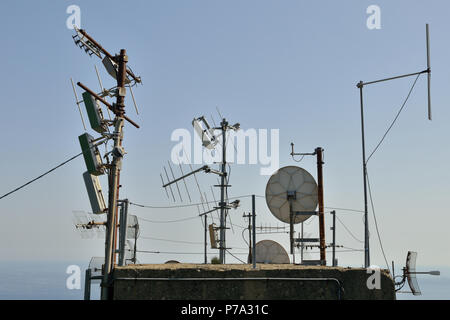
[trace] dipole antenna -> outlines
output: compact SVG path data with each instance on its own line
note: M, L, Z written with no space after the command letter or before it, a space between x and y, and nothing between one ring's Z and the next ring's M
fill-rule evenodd
M414 76L416 76L416 81L421 74L427 74L427 80L428 88L427 92L428 96L428 119L432 121L431 104L431 92L430 88L431 84L431 75L429 33L429 25L426 23L426 39L427 69L418 72L401 75L378 80L365 82L361 81L357 83L356 87L359 89L360 95L361 128L362 142L362 156L363 178L364 202L364 232L365 236L364 245L364 262L366 268L370 266L370 258L369 235L368 212L368 204L367 181L367 165L365 143L364 118L363 87L365 86L382 82L404 78Z

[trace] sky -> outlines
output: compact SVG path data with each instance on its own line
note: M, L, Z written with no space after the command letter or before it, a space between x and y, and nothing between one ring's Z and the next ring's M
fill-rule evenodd
M77 4L81 13L81 26L111 53L126 47L130 65L144 82L133 90L139 107L139 116L127 96L127 115L141 125L140 130L126 124L124 142L126 154L121 175L121 196L134 203L155 206L190 204L184 192L184 202L170 200L161 186L160 176L176 143L170 137L176 129L188 129L194 138L191 119L204 115L210 121L220 122L219 112L231 123L239 122L243 130L279 130L278 166L298 165L315 175L315 160L308 156L298 163L290 157L290 143L295 142L295 152L311 152L319 146L325 150L324 193L326 207L363 210L363 195L359 93L355 83L426 70L425 23L430 24L433 121L427 120L426 76L420 76L403 111L384 142L367 164L378 227L388 263L395 261L397 271L403 265L409 250L418 252L418 268L450 267L447 202L450 176L446 161L449 157L448 142L450 45L447 40L449 2L443 1L358 1L267 1L215 1L207 0L171 1L1 1L0 6L2 78L3 143L0 194L6 193L80 152L77 136L84 132L70 83L71 78L99 91L94 65L98 66L105 87L112 87L115 81L105 72L99 59L87 55L75 46L72 39L74 31L67 28L68 6ZM104 254L104 239L81 239L73 224L73 210L91 211L81 173L86 170L84 160L80 157L36 182L0 200L0 261L61 261L70 264ZM145 263L161 263L173 259L185 262L203 262L203 226L199 218L179 223L155 223L140 219L141 237L137 242L140 250L168 252L173 254L138 254L138 261ZM367 154L374 149L400 108L414 80L410 77L364 87ZM229 197L253 194L263 196L270 175L260 175L262 166L259 157L257 164L231 164ZM364 230L361 212L337 210L340 221L337 226L337 244L361 251ZM249 198L242 198L241 207L229 213L234 227L227 232L227 241L235 255L245 260L246 244L242 237L247 222L241 216L251 210ZM167 221L197 216L196 206L179 209L148 209L131 206L130 213L151 221ZM385 267L371 211L369 216L371 263ZM257 197L257 225L284 226L270 212L263 197ZM339 265L361 267L364 263L363 252L354 250L338 253ZM374 4L380 7L380 29L368 29L366 8ZM217 183L215 176L197 175L203 191L212 201L211 186ZM257 234L257 240L273 239L288 249L288 234ZM317 219L311 218L305 224L305 232L317 234ZM194 179L187 179L194 203L200 202ZM331 215L325 214L327 244L331 241ZM217 250L208 249L209 258L219 255ZM185 243L148 239L143 237L180 241ZM240 262L227 254L227 262ZM107 187L102 176L103 190Z

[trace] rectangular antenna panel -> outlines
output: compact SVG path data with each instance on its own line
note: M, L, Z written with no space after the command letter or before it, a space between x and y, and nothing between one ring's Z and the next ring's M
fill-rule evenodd
M99 133L103 133L107 131L107 127L104 121L104 119L100 104L89 92L85 92L82 94L84 103L87 112L91 128Z
M217 229L215 224L210 224L209 227L209 231L211 247L212 249L216 249L218 248L217 243L218 236Z
M104 170L101 157L98 148L94 146L92 140L94 138L87 133L84 133L78 137L81 148L88 172L91 174L98 176L104 173Z
M192 124L196 133L197 133L201 140L203 146L209 149L213 149L217 143L218 140L216 138L213 133L213 129L211 129L204 117L201 117L192 121Z
M100 214L104 213L107 209L105 201L102 192L101 186L98 177L89 173L90 172L84 172L83 176L86 188L90 202L93 214Z
M102 63L110 76L117 80L118 68L118 64L110 59L109 57L105 56L102 61ZM131 82L128 78L129 77L125 77L125 83L128 84Z

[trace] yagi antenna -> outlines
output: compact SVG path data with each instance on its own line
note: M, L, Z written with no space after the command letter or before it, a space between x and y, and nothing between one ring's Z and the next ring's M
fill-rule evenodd
M161 173L160 175L162 184L164 185L164 181ZM165 191L168 198L169 200L170 198L166 188L164 188Z
M178 191L179 197L180 197L180 201L183 202L180 191L178 185L177 181L175 181L175 184ZM173 179L175 180L175 178L172 168L170 164L170 161L168 161L169 168L171 172L172 176Z
M176 202L172 189L170 185L170 184L168 185L172 196L174 202ZM165 167L163 167L166 175L167 180L170 181L167 171ZM163 181L163 187L166 188L165 186L166 184L165 185L163 180L162 183Z
M173 180L170 180L165 167L163 167L166 174L166 177L168 181L167 183L164 183L164 180L162 179L163 184L162 187L165 188L169 187L172 194L172 196L175 202L175 199L171 187L172 184L176 184L179 194L181 200L181 194L178 187L178 182L185 179L187 177L191 175L195 175L197 173L201 171L203 171L207 173L216 173L214 174L222 175L222 173L218 171L212 169L208 166L206 165L202 167L192 171L186 174L183 174L181 177L177 178L174 177L172 169L170 165L170 162L168 162L173 178ZM203 198L201 191L200 192L201 198Z
M98 237L99 238L103 237L106 227L106 218L105 214L101 215L89 213L82 211L73 211L73 222L76 229L80 234L81 238L85 239Z
M75 25L74 28L77 34L72 37L75 43L79 48L83 50L90 56L95 55L99 58L102 59L108 72L111 74L112 70L109 70L108 67L113 66L116 61L116 57L111 54L106 50L96 41L88 34L82 29L78 29ZM142 82L140 77L135 76L133 72L127 66L126 71L127 75L131 77L137 84ZM104 56L106 57L102 57L102 53Z
M190 202L192 202L189 192L187 185L185 180L183 179L184 184L185 186L186 192L188 196ZM182 169L182 166L179 160L178 156L177 156L179 167L182 175L184 175L184 173Z

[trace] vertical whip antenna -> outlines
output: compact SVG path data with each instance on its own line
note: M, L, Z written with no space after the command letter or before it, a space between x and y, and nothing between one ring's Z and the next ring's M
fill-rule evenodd
M103 95L105 92L105 90L102 83L98 70L96 65L94 65L96 73L99 83L101 91L101 95ZM110 112L108 108L106 108L107 110L108 116L110 121L111 120L112 120Z
M74 83L72 78L70 78L72 86L76 101L77 106L79 111L83 126L85 131L87 131L84 120L82 112L80 106L80 102L77 95Z

